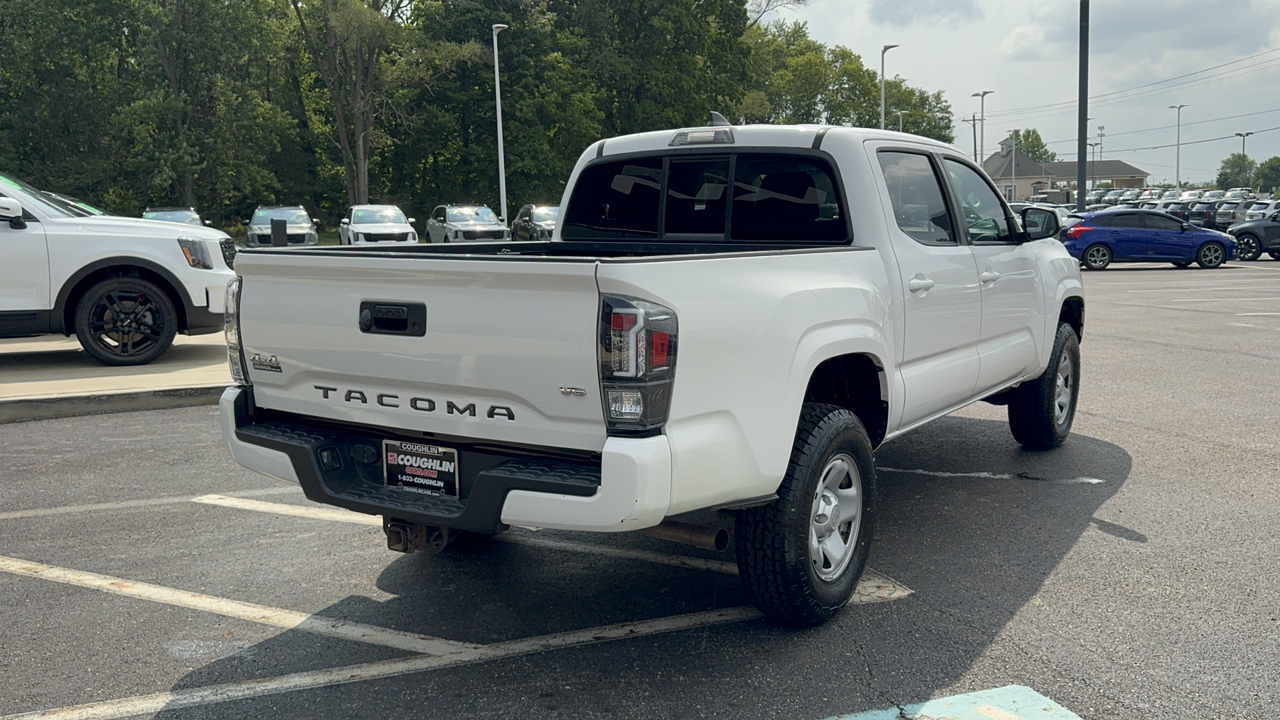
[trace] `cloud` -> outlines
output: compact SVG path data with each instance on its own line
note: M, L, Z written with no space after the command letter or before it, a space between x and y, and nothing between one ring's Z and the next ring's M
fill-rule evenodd
M985 17L978 0L872 0L869 9L869 16L874 24L899 28L906 28L917 25L959 25L981 20Z

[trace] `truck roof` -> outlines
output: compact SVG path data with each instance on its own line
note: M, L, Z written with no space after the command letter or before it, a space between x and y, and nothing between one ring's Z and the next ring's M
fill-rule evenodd
M620 136L600 141L595 146L598 155L613 155L668 150L676 134L702 131L731 130L734 142L728 148L755 147L781 147L812 148L815 140L820 132L824 132L825 136L848 136L856 141L909 139L914 142L934 145L940 148L955 149L949 145L925 137L885 130L814 124L792 125L757 124L736 126L707 126L671 129Z

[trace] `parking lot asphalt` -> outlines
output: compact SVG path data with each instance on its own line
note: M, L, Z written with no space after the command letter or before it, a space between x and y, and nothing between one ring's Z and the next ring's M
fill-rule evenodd
M308 503L299 490L237 467L221 443L214 408L198 407L0 425L0 720L57 711L57 717L267 718L398 717L819 718L904 707L934 698L1025 685L1083 718L1270 717L1280 700L1280 501L1277 392L1269 385L1280 357L1280 262L1265 261L1209 271L1140 264L1088 274L1081 396L1073 436L1058 451L1028 454L1013 443L1000 408L980 403L878 449L879 517L864 596L823 627L798 632L770 626L751 609L731 566L732 551L718 555L635 535L605 536L516 528L497 539L458 545L439 555L400 555L387 551L380 528L363 517Z

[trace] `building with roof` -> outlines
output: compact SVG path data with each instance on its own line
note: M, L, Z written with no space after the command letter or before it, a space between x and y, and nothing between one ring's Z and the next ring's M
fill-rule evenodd
M1000 150L988 158L983 164L984 169L1009 201L1023 201L1034 195L1039 195L1061 184L1073 185L1077 179L1077 161L1065 161L1042 163L1034 161L1020 152L1014 153L1011 138L1006 138L1000 142ZM1095 187L1102 183L1110 183L1113 188L1140 188L1148 186L1149 173L1123 161L1117 160L1092 160L1087 163L1086 171L1089 179L1088 187ZM1015 175L1017 188L1013 187Z

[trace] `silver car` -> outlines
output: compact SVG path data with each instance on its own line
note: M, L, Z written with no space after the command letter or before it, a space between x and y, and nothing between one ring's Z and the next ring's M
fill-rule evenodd
M291 246L302 245L318 245L317 226L303 206L269 206L257 208L250 221L246 232L245 243L247 247L272 246L272 220L279 219L286 220L287 244Z
M1245 217L1245 221L1259 219L1268 216L1274 212L1280 211L1280 200L1264 200L1257 202L1248 208Z
M483 205L476 206L472 205L465 206L441 205L434 210L426 226L428 241L434 243L457 242L498 242L510 240L510 231L492 210Z

